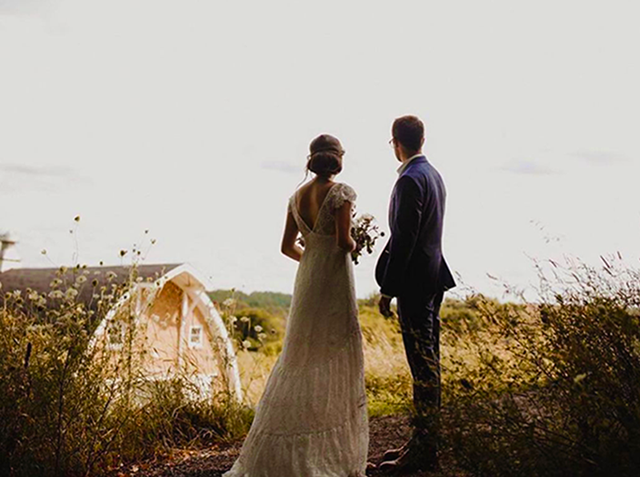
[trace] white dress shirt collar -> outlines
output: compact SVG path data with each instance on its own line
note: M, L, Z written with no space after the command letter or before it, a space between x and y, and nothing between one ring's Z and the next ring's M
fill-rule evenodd
M419 157L424 157L424 153L418 153L411 157L406 161L401 164L401 165L397 170L398 175L401 175L411 162L415 159Z

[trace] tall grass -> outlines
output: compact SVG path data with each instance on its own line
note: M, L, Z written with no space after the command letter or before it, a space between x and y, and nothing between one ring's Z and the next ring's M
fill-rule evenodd
M359 316L363 335L365 362L365 383L368 399L369 413L371 417L410 412L411 390L412 384L408 365L406 359L397 320L384 318L373 304L377 301L375 299L361 302Z
M478 296L474 306L484 325L465 334L475 359L460 360L451 371L445 409L449 413L448 437L460 463L477 475L508 476L630 476L640 474L640 273L607 260L601 270L576 263L561 267L555 264L542 276L540 301L520 306L502 305Z
M202 397L188 376L179 372L167 380L150 380L142 370L147 348L136 345L141 334L127 295L132 293L137 279L134 266L128 280L121 284L112 283L99 288L85 277L84 268L79 266L71 270L61 268L49 294L39 294L31 290L7 293L0 310L0 462L2 475L27 476L76 476L99 475L120 463L152 456L177 446L201 444L216 439L237 437L245 432L251 417L251 411L237 404L227 395ZM125 330L121 347L115 351L105 339L93 339L95 329L117 303L121 304L113 321ZM83 286L94 286L92 303L80 303L75 299Z
M578 264L565 268L555 265L541 277L540 299L534 302L504 303L479 295L460 300L445 300L442 311L443 421L444 437L462 467L476 475L507 476L632 476L640 472L640 273L608 260L600 270ZM146 349L135 345L138 328L132 312L125 305L117 316L126 329L122 348L116 352L99 340L91 340L94 330L116 303L131 303L123 299L137 281L134 269L127 282L94 289L95 302L85 306L74 299L84 284L82 267L61 272L46 297L28 290L6 295L0 313L0 474L20 476L100 475L120 464L166 453L177 447L198 447L215 441L241 438L252 420L251 407L257 403L282 344L283 317L237 303L233 297L225 298L221 312L236 346L246 402L239 404L225 394L205 398L185 371L163 380L151 380L142 372ZM376 311L376 296L360 301L360 319L364 340L366 386L371 416L411 412L411 380L397 320L384 318Z

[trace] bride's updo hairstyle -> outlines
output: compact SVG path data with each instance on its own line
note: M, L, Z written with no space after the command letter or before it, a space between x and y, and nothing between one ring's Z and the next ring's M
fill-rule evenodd
M339 140L333 136L327 134L323 134L312 140L309 147L310 153L308 157L307 170L312 172L319 176L326 177L340 173L342 170L342 157L345 152Z

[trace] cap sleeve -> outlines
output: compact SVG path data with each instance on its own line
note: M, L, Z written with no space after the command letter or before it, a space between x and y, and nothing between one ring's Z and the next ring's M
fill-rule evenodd
M289 199L287 204L287 208L288 212L289 213L293 214L293 209L295 197L295 194L293 194Z
M335 191L332 195L332 208L335 209L340 208L345 202L349 202L354 205L357 198L357 195L355 191L352 187L344 183L340 183L335 186Z

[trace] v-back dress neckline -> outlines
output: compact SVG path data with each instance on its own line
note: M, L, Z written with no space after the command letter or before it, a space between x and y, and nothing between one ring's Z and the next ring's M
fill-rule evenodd
M300 212L298 201L299 197L300 189L296 191L294 202L297 214L301 221L305 226L310 233L313 233L319 222L319 220L324 209L325 205L328 201L329 197L333 190L339 183L334 183L329 189L326 194L318 210L318 213L312 228L309 225L302 216Z

